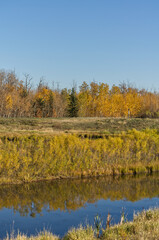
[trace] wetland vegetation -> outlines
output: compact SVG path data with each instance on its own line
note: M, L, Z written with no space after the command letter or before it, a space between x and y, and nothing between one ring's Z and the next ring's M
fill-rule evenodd
M152 173L154 171L158 171L159 167L159 134L158 130L150 130L138 131L135 129L112 136L106 135L95 135L89 136L74 134L63 134L51 136L33 135L27 135L11 137L2 136L0 139L0 161L1 165L0 172L0 177L1 183L17 183L58 178L83 177L103 175L115 175L119 174L123 175L128 174L134 174L144 172Z

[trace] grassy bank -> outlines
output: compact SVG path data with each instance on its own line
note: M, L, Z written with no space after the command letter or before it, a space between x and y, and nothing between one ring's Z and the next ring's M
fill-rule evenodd
M20 182L27 182L48 179L74 177L95 176L99 175L134 174L142 172L146 172L150 173L159 170L159 132L156 130L148 130L142 131L133 130L121 133L113 136L103 135L102 138L89 138L82 135L74 134L64 134L52 136L27 135L12 137L1 136L0 141L0 179L1 183L7 182L11 182L15 183Z
M135 216L132 222L127 222L109 227L110 228L103 229L101 230L101 234L99 238L97 238L97 233L96 228L91 226L83 227L82 226L76 229L71 229L63 238L60 239L64 240L94 240L98 239L105 240L143 240L155 240L159 239L159 209L155 209L153 210L143 211L143 212ZM56 236L55 236L51 233L44 231L38 235L29 237L20 234L16 237L12 236L11 237L7 236L7 240L41 240L45 239L46 240L61 240Z
M33 134L42 134L51 135L65 133L88 133L113 134L117 134L123 131L126 131L134 129L141 131L147 128L152 129L159 129L159 119L124 118L95 118L63 118L59 119L53 118L0 118L0 135L9 135L16 136L14 135Z

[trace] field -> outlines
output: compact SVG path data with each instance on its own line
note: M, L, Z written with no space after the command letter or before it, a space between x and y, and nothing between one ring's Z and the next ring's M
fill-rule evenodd
M139 131L143 130L147 128L152 129L159 129L159 119L152 119L130 118L63 118L59 119L53 118L0 118L0 135L7 136L5 135L10 135L14 136L16 134L20 135L27 134L42 134L51 135L63 133L80 133L84 134L86 133L111 134L117 134L123 131L127 131L133 129L135 129Z

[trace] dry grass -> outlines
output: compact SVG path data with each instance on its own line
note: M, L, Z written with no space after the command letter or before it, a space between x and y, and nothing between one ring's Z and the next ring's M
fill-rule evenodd
M147 211L144 211L141 213L134 216L134 220L132 222L128 222L121 225L116 225L107 230L105 230L101 239L104 240L108 239L109 240L135 240L158 240L159 238L159 209L157 209L151 210L151 209Z
M63 240L96 240L95 233L94 229L90 226L85 227L81 226L80 227L76 229L74 228L69 231L68 232L64 237Z
M39 233L37 236L33 236L27 237L27 235L21 234L19 232L17 236L14 236L13 232L10 236L8 234L7 238L4 239L7 240L59 240L61 239L57 236L56 236L49 232L44 230L44 231Z
M119 133L122 131L126 131L130 130L134 128L138 130L142 130L147 128L154 129L159 129L159 119L148 119L126 118L63 118L59 119L51 118L40 118L42 119L34 118L0 118L0 135L13 134L22 134L27 133L50 134L57 134L65 132L66 133L91 133L110 134L114 134Z

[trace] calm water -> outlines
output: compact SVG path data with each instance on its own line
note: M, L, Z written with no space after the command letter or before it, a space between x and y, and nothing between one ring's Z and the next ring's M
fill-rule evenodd
M105 227L106 218L109 211L112 217L112 224L119 222L122 210L123 207L129 221L133 218L133 213L150 207L159 206L159 174L155 174L152 176L145 176L145 175L133 177L134 176L120 177L105 177L77 180L62 180L21 185L9 186L0 186L0 238L6 237L6 233L19 231L28 235L37 233L45 228L55 234L62 236L73 226L77 227L80 223L84 224L88 223L93 224L95 215L99 214L103 220L103 224Z

